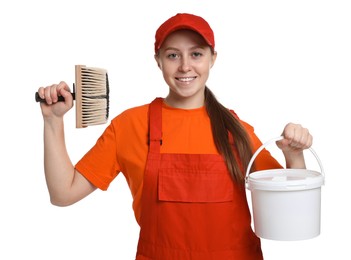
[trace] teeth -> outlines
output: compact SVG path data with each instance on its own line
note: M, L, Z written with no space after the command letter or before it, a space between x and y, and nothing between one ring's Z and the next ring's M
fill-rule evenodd
M194 77L188 77L186 78L178 78L179 81L186 82L190 81L194 79Z

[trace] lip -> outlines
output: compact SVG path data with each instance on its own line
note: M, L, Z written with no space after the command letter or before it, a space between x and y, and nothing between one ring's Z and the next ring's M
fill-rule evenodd
M191 76L193 77L175 77L176 80L183 83L186 83L194 81L197 77L195 76Z

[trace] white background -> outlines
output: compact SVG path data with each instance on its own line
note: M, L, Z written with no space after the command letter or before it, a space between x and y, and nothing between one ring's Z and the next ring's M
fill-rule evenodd
M43 124L39 105L33 99L38 87L62 81L74 83L74 64L81 64L108 69L111 88L110 119L127 108L150 102L155 96L165 96L167 88L153 58L154 32L163 21L178 12L190 12L203 16L211 25L215 33L218 55L208 85L223 104L235 110L242 119L253 125L262 141L278 136L286 123L292 121L308 127L314 137L313 147L322 161L327 180L322 189L322 215L321 234L317 238L294 242L279 242L262 239L265 260L310 259L351 259L349 244L350 222L350 132L351 7L348 0L242 1L187 0L175 1L132 1L62 1L15 0L0 2L0 67L2 99L0 103L1 118L0 259L120 259L125 260L134 259L138 233L131 206L131 196L123 175L118 176L107 192L97 191L79 203L63 209L50 204L43 171ZM94 143L107 125L75 129L74 108L65 116L67 148L74 164ZM307 160L314 165L315 158Z

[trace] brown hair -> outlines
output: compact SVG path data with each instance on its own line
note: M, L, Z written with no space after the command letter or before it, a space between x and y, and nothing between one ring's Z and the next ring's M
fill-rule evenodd
M238 183L243 183L245 179L245 171L249 163L252 156L252 147L247 132L237 118L226 108L219 102L209 88L206 85L205 92L205 104L207 112L210 118L214 141L219 153L223 156L229 171L234 181Z

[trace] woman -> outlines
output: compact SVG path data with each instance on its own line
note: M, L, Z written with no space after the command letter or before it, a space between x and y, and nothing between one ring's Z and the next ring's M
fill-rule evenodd
M125 175L133 196L133 207L136 219L141 228L136 259L140 260L153 259L172 260L241 259L263 259L259 238L252 232L250 214L246 199L244 181L246 168L254 151L262 144L254 132L253 127L243 121L232 111L222 106L206 85L210 70L216 61L215 41L212 29L203 18L190 14L182 13L171 17L160 26L156 32L155 49L155 59L169 88L169 94L164 98L157 98L151 103L128 109L113 119L96 143L76 165L72 164L65 148L63 121L64 114L72 107L73 103L67 84L62 82L38 90L39 95L47 100L41 106L44 122L44 134L45 174L51 201L54 205L67 206L80 200L98 188L105 190L120 171ZM307 129L298 124L288 123L282 133L283 139L276 143L285 156L287 168L305 168L303 150L311 146L312 138ZM254 161L257 170L277 168L281 167L268 151L263 150ZM57 102L58 96L63 96L66 102Z

